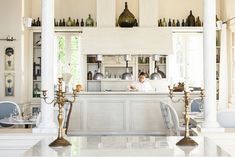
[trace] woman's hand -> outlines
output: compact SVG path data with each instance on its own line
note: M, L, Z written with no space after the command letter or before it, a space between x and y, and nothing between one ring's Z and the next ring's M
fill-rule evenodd
M128 88L130 91L137 91L137 88L133 85L129 85Z

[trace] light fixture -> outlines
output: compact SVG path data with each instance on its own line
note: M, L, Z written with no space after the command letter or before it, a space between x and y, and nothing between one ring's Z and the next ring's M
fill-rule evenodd
M93 79L94 80L101 80L103 78L103 74L101 73L100 64L102 60L102 55L97 55L96 60L98 64L98 68L96 73L94 74Z
M158 70L157 63L159 60L159 56L157 55L153 55L153 60L155 65L154 66L154 71L150 76L150 80L158 80L162 79L162 77L160 73L158 73Z
M231 21L235 19L235 17L233 17L229 19L224 22L221 20L217 21L216 24L218 30L221 30L222 29L222 25L225 24L226 24Z
M132 75L129 71L128 66L128 61L132 60L131 59L131 56L129 55L125 55L126 67L126 72L122 74L122 80L132 80Z

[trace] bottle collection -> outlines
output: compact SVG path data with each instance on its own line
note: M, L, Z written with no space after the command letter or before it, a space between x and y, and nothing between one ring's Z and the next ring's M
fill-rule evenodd
M61 19L58 20L54 19L54 26L57 27L64 27L68 26L67 27L75 26L79 27L77 26L85 27L83 26L90 27L94 27L96 24L91 16L91 14L89 14L87 19L85 21L82 17L81 20L77 19L73 19L70 17L68 17L67 21L65 18ZM41 22L39 16L37 19L33 19L32 24L32 26L41 26Z
M203 26L203 22L201 21L199 15L196 19L194 16L192 12L192 10L190 10L190 14L186 19L186 20L183 19L180 23L180 21L178 18L177 20L169 18L168 22L166 19L167 18L160 19L158 22L158 26L161 27L181 27L179 26L186 27L198 27Z

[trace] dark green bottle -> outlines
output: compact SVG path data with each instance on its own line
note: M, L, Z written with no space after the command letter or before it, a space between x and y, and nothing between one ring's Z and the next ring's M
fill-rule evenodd
M84 27L84 22L82 17L81 22L81 27Z
M179 27L180 27L180 22L177 18L177 21L176 26Z
M169 19L168 26L171 27L172 25L171 19Z
M172 26L175 27L176 25L175 20L173 18Z
M76 25L77 26L79 26L79 20L77 18Z

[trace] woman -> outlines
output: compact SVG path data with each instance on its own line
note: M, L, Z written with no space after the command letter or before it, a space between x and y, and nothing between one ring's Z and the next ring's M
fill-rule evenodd
M128 87L129 90L132 91L147 92L153 91L153 90L150 84L146 79L146 74L143 72L141 72L138 77L138 81L134 82L130 85Z

